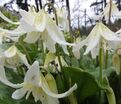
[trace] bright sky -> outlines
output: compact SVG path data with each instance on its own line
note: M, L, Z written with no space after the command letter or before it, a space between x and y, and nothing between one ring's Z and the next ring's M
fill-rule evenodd
M81 8L85 8L83 9L88 8L89 8L90 4L95 0L78 0L83 4L85 5L81 5ZM70 7L71 9L74 8L74 3L75 5L76 0L70 0ZM0 5L2 5L10 1L11 0L0 0ZM31 0L31 4L34 4L34 1L36 0ZM15 5L14 3L14 8L17 8ZM58 1L60 0L55 0Z

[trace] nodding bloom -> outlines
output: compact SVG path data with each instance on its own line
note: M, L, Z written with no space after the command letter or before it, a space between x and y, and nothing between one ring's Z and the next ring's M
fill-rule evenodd
M93 17L91 18L95 20L100 20L104 17L107 22L109 19L110 18L114 17L112 18L117 19L121 19L121 13L117 7L117 5L111 1L112 2L108 2L106 6L102 12L100 14Z
M5 32L8 33L18 35L22 34L27 33L26 38L24 40L25 42L30 43L35 43L38 39L43 40L43 41L45 45L48 49L49 51L53 52L57 51L55 49L55 45L56 43L61 44L64 48L64 50L66 50L65 47L63 46L69 45L73 46L75 44L73 44L66 42L64 36L62 32L52 19L53 18L50 18L49 14L48 14L43 10L38 11L40 12L36 12L31 10L27 12L21 9L20 8L19 12L22 17L23 18L21 18L19 23L17 23L18 27L16 29L12 30L8 30L0 28L0 30ZM2 16L0 15L3 19L8 21L10 23L13 23L7 20L9 19L5 19L8 17ZM68 53L66 51L64 52ZM16 24L15 22L14 24Z
M16 99L20 99L24 97L25 96L26 96L26 100L29 96L31 92L34 98L36 103L39 99L42 103L43 104L59 104L58 98L62 98L67 96L71 94L75 89L76 91L77 86L76 84L66 92L61 94L58 94L56 83L54 77L50 74L48 74L44 76L43 75L40 71L39 68L39 62L37 61L35 61L29 68L25 75L24 80L24 82L20 84L10 84L11 87L16 88L20 88L18 89L14 92L13 91L12 98ZM7 78L3 78L6 79L6 80L1 81L6 84L7 83L8 87L10 82L8 80L7 82ZM2 80L2 78L0 79Z
M58 22L60 29L64 31L65 32L69 32L69 27L68 16L68 12L65 8L61 8L60 10L60 8L56 8L58 20Z
M9 68L17 69L16 68L16 67L22 64L26 65L26 67L29 67L30 66L26 57L26 55L20 52L15 45L12 45L12 46L7 49L8 50L1 49L0 54L0 65L5 66Z
M99 52L99 48L102 47L105 49L103 50L109 50L111 48L115 48L113 44L112 43L114 42L121 41L121 38L117 37L115 33L113 32L101 22L98 22L92 30L87 38L78 43L73 47L73 51L74 55L78 58L80 58L80 51L79 53L80 48L84 47L82 46L87 46L86 51L85 49L84 55L88 54L90 51L92 55L92 58L96 58L96 56L97 56Z

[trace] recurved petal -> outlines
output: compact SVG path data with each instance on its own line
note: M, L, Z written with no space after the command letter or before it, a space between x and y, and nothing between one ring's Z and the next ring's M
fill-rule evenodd
M41 73L41 77L40 86L47 95L52 97L55 98L61 98L69 96L73 91L77 89L77 84L73 85L69 90L64 93L61 94L57 94L52 92L47 85L48 85L43 75Z
M0 81L8 86L15 88L19 88L22 87L22 83L20 84L14 84L9 81L8 80L6 76L4 67L0 65Z
M13 91L12 98L17 100L23 98L27 91L25 88L21 88L19 89L14 92Z
M52 19L47 15L46 19L47 17L47 23L46 28L48 32L48 34L52 39L53 40L58 43L61 44L65 45L69 45L73 46L76 44L73 44L66 42L63 34L60 30Z
M36 32L31 32L27 33L27 35L25 39L24 40L25 42L30 43L35 43L39 38L41 34L42 33Z
M21 23L18 22L14 22L12 21L8 18L0 11L0 16L1 18L9 23L17 25Z
M21 34L27 33L21 28L23 27L19 26L15 29L13 30L11 30L0 28L0 31L4 31L3 32L11 34L17 37Z

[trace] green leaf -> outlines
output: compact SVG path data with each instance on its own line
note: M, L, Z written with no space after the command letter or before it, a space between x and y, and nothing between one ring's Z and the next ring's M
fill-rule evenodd
M94 76L87 72L81 69L69 67L65 67L63 68L64 74L67 76L65 76L69 86L70 84L72 85L76 83L77 83L78 87L78 89L76 91L76 96L78 100L78 102L79 104L88 97L96 94L100 89L99 85Z

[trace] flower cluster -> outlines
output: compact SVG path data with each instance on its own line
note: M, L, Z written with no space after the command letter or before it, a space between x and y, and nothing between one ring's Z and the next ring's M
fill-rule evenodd
M28 12L21 9L19 11L21 18L19 22L14 22L9 19L0 12L0 17L9 23L14 24L12 25L17 25L17 28L13 30L9 30L1 28L0 27L1 35L1 46L5 40L2 39L6 38L5 39L7 38L15 42L14 43L14 44L7 49L2 49L0 56L0 61L1 59L0 66L1 73L0 76L0 81L5 84L9 86L18 89L12 94L12 98L16 99L20 99L24 97L26 94L26 98L27 100L31 92L33 96L36 103L39 99L43 104L49 104L50 102L53 104L59 104L59 102L58 98L62 98L67 96L71 94L73 91L77 89L77 85L76 84L72 86L69 90L64 93L60 94L58 94L58 92L55 80L52 74L49 72L44 76L41 70L40 71L40 66L39 62L35 60L33 64L29 62L28 61L26 54L24 54L16 47L16 43L19 42L20 37L25 34L26 34L26 36L23 40L23 42L25 42L29 44L35 43L35 44L40 41L42 41L45 50L47 48L49 52L55 53L56 51L56 46L55 48L56 43L57 43L62 46L63 50L68 54L67 48L67 45L71 46L75 45L74 44L66 42L63 33L49 15L48 13L43 10L41 10L37 12L31 8ZM16 68L21 65L25 65L27 68L27 70L24 77L24 82L22 83L14 84L7 79L5 72L5 67L14 69L16 72ZM60 21L58 22L61 26L61 28L65 29L65 25L64 23L65 17L64 17L60 15L58 17ZM61 10L57 11L61 13Z
M84 99L89 96L94 94L94 92L100 91L105 90L109 103L111 98L113 98L112 104L116 104L115 100L115 96L113 91L109 84L108 80L104 73L103 68L103 59L105 55L107 58L108 52L110 53L118 50L119 54L119 47L121 43L121 30L114 32L104 25L101 19L103 18L107 21L112 17L121 18L121 13L113 2L109 2L102 12L99 15L98 21L89 34L84 40L80 39L81 41L76 43L72 36L70 39L72 43L68 42L65 37L65 33L69 34L69 30L68 11L63 8L54 8L55 15L49 14L44 8L37 12L33 7L30 7L29 11L26 11L19 8L19 12L21 16L20 20L18 22L14 22L8 18L0 11L0 16L2 19L16 27L17 28L11 29L7 29L0 27L0 72L1 70L0 77L0 82L1 82L8 86L16 89L12 94L12 98L17 100L25 97L27 100L32 94L35 102L39 101L43 104L59 104L59 99L70 96L69 100L70 100L71 104L77 104L75 96L77 96L80 94L78 91L82 89L85 88L88 90L88 86L94 85L96 90L92 89L94 91L78 96L83 98ZM92 73L85 71L81 69L73 70L72 66L81 67L78 65L81 58L81 51L82 47L84 50L84 55L91 54L91 60L99 58L100 75L99 75L97 80ZM23 83L13 83L9 79L6 74L6 70L10 69L14 69L12 70L19 75L21 75L23 79ZM116 53L113 58L113 62L114 66L118 69L117 73L120 74L120 59ZM60 79L62 82L62 84L65 88L64 93L58 90L57 82L61 85ZM67 70L64 70L64 67L72 69L73 73L65 74ZM78 89L77 95L73 92ZM107 59L106 60L105 69L107 68ZM82 81L84 79L77 79L80 78L85 78L86 75L86 80ZM115 61L118 59L118 66ZM89 81L85 82L89 77ZM78 75L73 75L75 72ZM92 83L88 85L92 80L93 84ZM80 87L77 89L77 85ZM68 75L69 74L69 78L67 79ZM85 85L80 86L84 83ZM74 79L70 78L73 77Z

